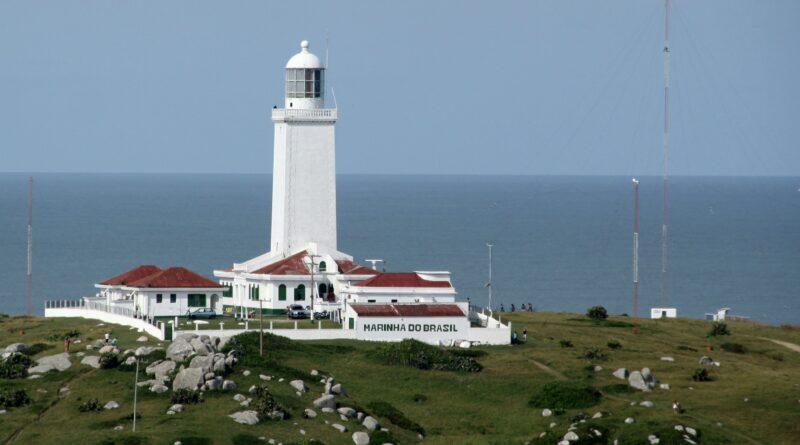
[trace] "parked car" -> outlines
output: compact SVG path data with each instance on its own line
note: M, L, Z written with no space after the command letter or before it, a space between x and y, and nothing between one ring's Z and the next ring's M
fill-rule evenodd
M193 311L188 311L186 315L189 319L202 319L200 318L209 319L214 319L217 315L213 309L209 308L201 308Z
M303 319L310 318L311 314L308 309L299 304L292 304L287 307L287 314L289 318L296 319Z

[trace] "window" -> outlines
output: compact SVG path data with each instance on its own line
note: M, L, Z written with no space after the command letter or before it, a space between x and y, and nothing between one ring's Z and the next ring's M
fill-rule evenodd
M327 295L328 291L327 285L325 283L321 283L318 288L319 294L319 296L323 298Z
M295 287L294 296L294 300L296 301L300 301L305 300L305 286L301 283L296 289Z
M206 307L206 294L188 294L188 307Z
M170 294L170 303L176 303L177 299L177 295L173 293L174 294Z
M319 264L319 271L321 272L325 272L327 268L326 262L325 261L321 261Z
M278 298L281 302L286 300L287 289L286 285L282 284L280 284L278 290Z
M398 301L397 299L393 299L392 298L391 303L397 303Z
M352 318L348 318L348 326L350 330L354 329L354 319Z
M223 297L232 297L233 295L233 289L231 285L226 285L225 289L223 291Z
M374 303L377 301L374 299L370 299L369 298L368 303Z
M286 97L291 98L317 98L322 97L322 93L324 89L324 69L286 69Z
M259 300L260 289L260 285L253 285L250 289L250 299L253 300Z
M156 303L162 303L163 297L163 295L161 294L156 294Z

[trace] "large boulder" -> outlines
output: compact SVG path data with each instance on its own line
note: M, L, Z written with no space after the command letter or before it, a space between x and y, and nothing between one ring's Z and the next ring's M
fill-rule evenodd
M180 361L185 359L194 353L194 349L191 344L184 340L180 340L185 336L181 336L174 340L167 349L166 353L166 357L173 360Z
M148 337L146 336L141 336L136 340L139 342L146 342L148 341Z
M150 391L156 393L160 394L166 392L169 388L165 385L161 383L155 383L150 387Z
M106 345L102 347L97 351L101 354L110 353L117 353L119 352L117 348L115 346L111 345Z
M211 353L215 352L209 343L205 342L199 338L196 338L191 340L190 344L194 350L197 355L207 355Z
M289 382L290 386L294 389L299 392L304 393L308 390L303 380L294 380Z
M222 385L222 389L227 391L228 390L235 390L237 389L237 385L234 381L230 380L224 380L223 384Z
M347 394L345 389L344 388L341 383L337 383L332 386L331 385L330 391L332 394L339 395L345 395Z
M217 353L213 355L213 364L212 371L216 373L221 374L225 372L226 368L225 359L225 355L221 353Z
M184 368L176 375L172 386L174 391L180 389L186 389L195 390L204 383L203 379L204 375L203 370L199 368Z
M374 431L380 427L378 420L371 416L366 416L362 422L362 425L366 428L371 431Z
M634 371L629 374L628 381L629 385L634 388L642 391L649 392L650 390L645 380L640 371Z
M36 360L37 364L36 366L32 367L28 370L29 374L48 372L52 370L63 371L67 369L71 366L68 353L62 353L43 357Z
M259 419L256 411L241 411L229 415L235 422L250 425L254 425L258 423Z
M138 347L134 352L134 355L139 357L144 356L150 355L152 353L156 350L161 349L161 348L156 347L140 346L142 347Z
M21 352L27 349L28 349L28 345L24 343L13 343L7 346L6 345L5 351L9 353Z
M629 375L628 370L625 368L620 368L613 372L613 376L623 380L627 379Z
M103 408L106 410L116 409L120 406L118 402L112 400L106 403Z
M198 355L193 357L189 365L189 368L201 368L205 373L212 372L214 361L213 363L214 356L204 355Z
M164 360L155 362L147 367L145 371L148 375L153 374L157 380L163 380L167 375L175 369L177 365L174 361L170 360Z
M324 395L313 401L314 406L318 408L325 408L336 409L336 404L335 397L332 395Z
M86 356L81 360L81 364L90 366L96 369L100 369L100 360L99 362L100 357L98 356Z
M352 439L355 445L369 445L370 439L369 440L369 436L366 432L358 431L360 432L356 432L352 435Z

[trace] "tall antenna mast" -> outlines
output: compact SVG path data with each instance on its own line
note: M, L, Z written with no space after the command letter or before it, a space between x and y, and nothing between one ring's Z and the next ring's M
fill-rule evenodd
M28 214L27 237L27 314L32 316L32 202L33 180L32 176L29 177L28 204Z
M669 39L669 0L665 0L665 23L664 46L663 50L664 56L664 111L663 134L663 182L662 215L661 252L661 273L660 306L666 308L668 293L667 272L668 256L667 252L668 220L668 173L669 151Z
M633 330L634 334L638 333L638 266L639 244L639 225L638 221L639 205L639 181L634 178L633 181L633 255L632 278L633 326L634 324Z
M492 251L493 243L487 243L488 250L489 256L489 280L486 286L488 288L488 292L489 306L490 314L493 310L493 300L492 302L493 294L493 286L492 279L493 281L492 270Z

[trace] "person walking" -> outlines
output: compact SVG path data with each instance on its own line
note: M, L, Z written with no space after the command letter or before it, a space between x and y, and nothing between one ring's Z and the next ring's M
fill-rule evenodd
M515 312L515 306L512 302L511 307L511 311L512 313Z
M69 353L69 351L71 340L68 336L64 338L64 351L65 353Z
M526 343L527 341L527 328L524 328L523 331L523 339Z
M104 344L108 345L110 342L110 333L108 332L107 331L104 335Z

